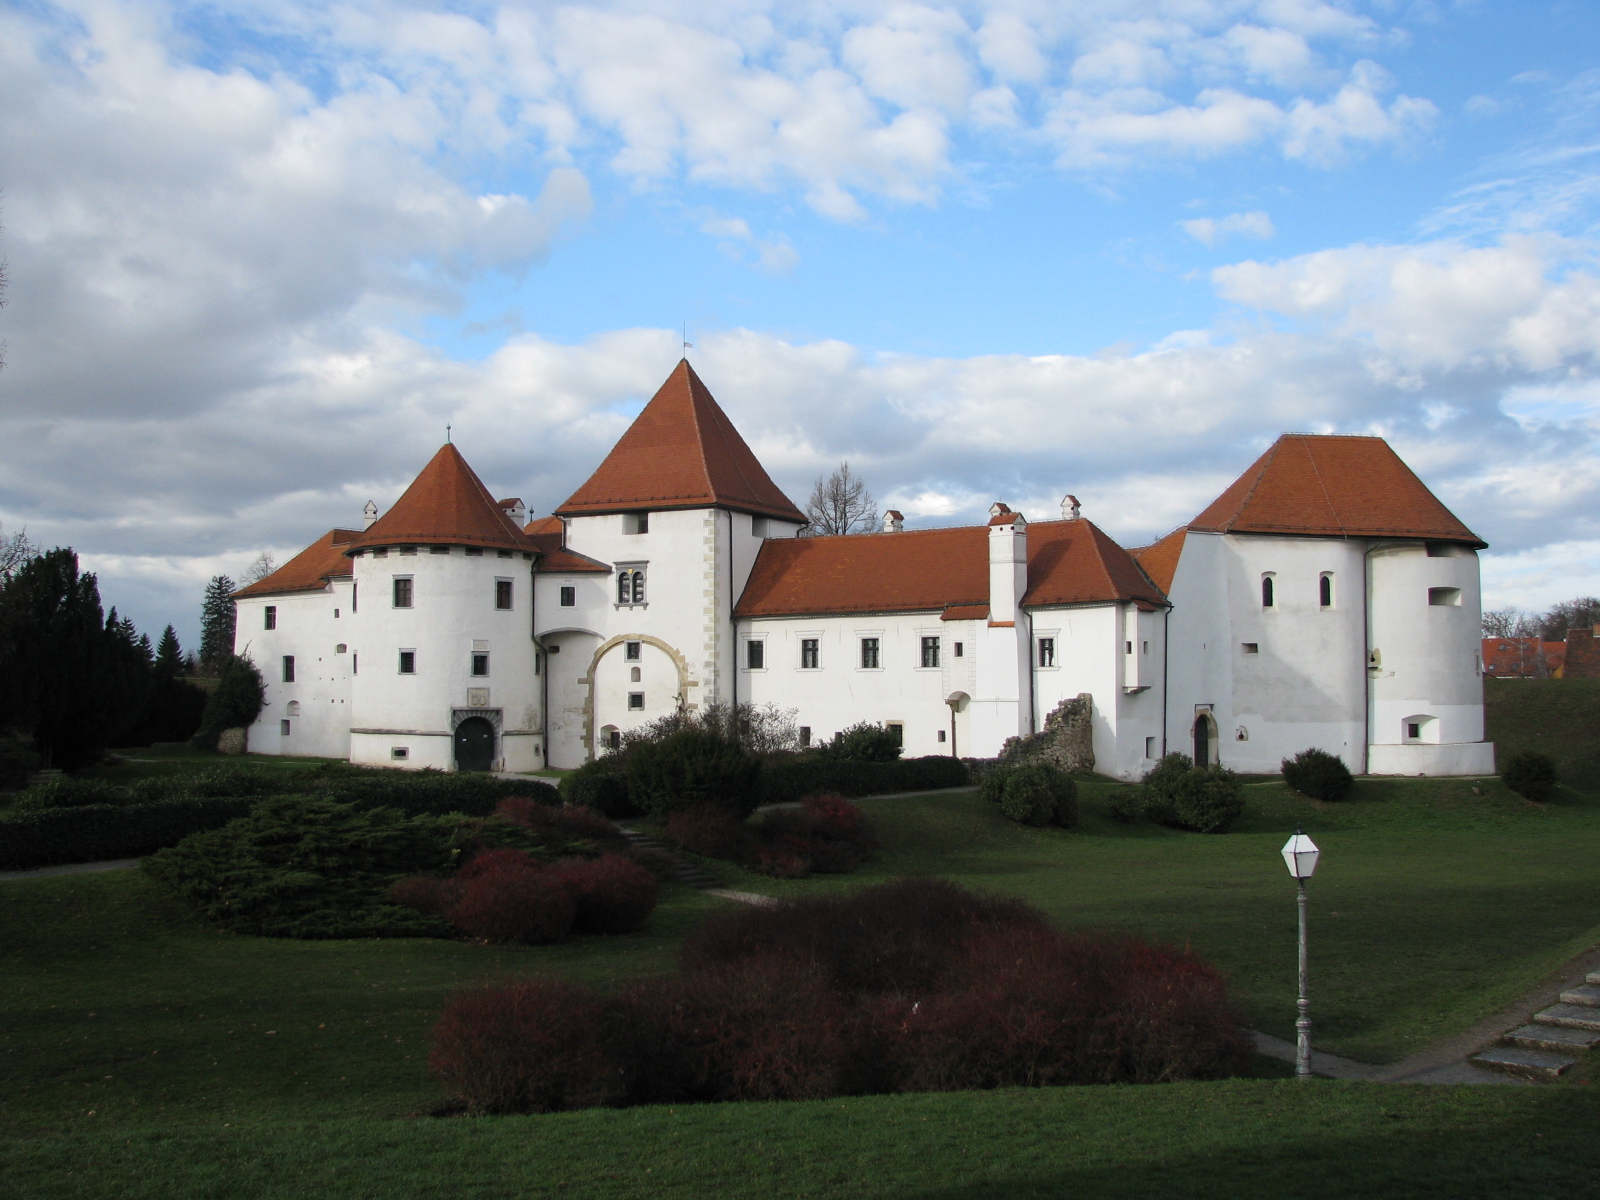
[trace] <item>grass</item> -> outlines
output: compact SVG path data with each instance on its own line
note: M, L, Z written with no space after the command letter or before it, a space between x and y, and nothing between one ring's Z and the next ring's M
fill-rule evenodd
M1600 679L1562 679L1524 680L1487 678L1484 685L1486 738L1494 742L1501 763L1510 752L1533 749L1550 755L1558 765L1563 783L1600 797Z
M850 1099L801 1105L732 1105L470 1121L427 1118L442 1097L425 1071L426 1034L446 996L467 984L547 971L605 986L670 968L682 934L726 901L671 887L646 933L543 948L483 947L444 941L291 942L227 936L203 927L136 871L0 882L0 1190L15 1196L879 1196L950 1200L1039 1195L1290 1195L1309 1177L1320 1196L1582 1195L1600 1171L1600 1107L1591 1088L1437 1089L1244 1080L1221 1084ZM1312 888L1313 995L1318 1047L1373 1061L1400 1056L1489 1014L1600 937L1593 891L1600 804L1569 791L1557 805L1531 806L1490 781L1361 780L1351 803L1318 806L1271 782L1250 785L1248 814L1233 834L1210 837L1109 821L1110 782L1083 783L1084 826L1075 832L1016 827L965 791L867 802L887 851L858 876L784 883L722 867L730 886L779 895L925 872L1030 898L1065 927L1122 931L1190 945L1229 971L1244 1015L1259 1028L1290 1036L1294 970L1294 890L1276 852L1298 822L1326 851Z

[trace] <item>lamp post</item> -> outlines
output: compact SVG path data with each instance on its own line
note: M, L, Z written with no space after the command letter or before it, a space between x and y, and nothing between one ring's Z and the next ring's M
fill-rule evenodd
M1298 1079L1311 1079L1311 1026L1308 995L1307 906L1306 882L1314 873L1320 853L1313 840L1297 827L1296 834L1282 847L1282 855L1291 874L1298 882L1298 997L1296 1075Z

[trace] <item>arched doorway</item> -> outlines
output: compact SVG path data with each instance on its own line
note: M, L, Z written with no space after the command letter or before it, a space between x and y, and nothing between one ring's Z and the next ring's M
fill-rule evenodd
M457 769L463 771L490 771L495 758L496 740L494 726L484 718L474 716L461 721L454 733L454 753Z
M1210 713L1202 712L1196 715L1193 730L1193 760L1196 765L1202 767L1210 765L1215 761L1214 752L1216 742L1214 721Z

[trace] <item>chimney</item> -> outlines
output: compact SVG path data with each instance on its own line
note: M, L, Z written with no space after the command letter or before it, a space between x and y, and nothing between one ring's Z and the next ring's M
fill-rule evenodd
M369 528L378 520L379 512L375 503L369 500L364 507L363 512L365 523L365 527Z
M989 536L989 602L991 623L1013 624L1017 619L1019 605L1027 587L1027 549L1026 522L1020 513L1013 512L1005 503L996 502L990 509Z
M1063 497L1061 504L1062 520L1077 520L1080 516L1080 503L1074 495L1068 494Z
M882 527L882 532L888 533L893 532L902 532L904 527L904 519L903 514L896 510L889 510L884 513Z
M519 497L499 500L499 507L519 529L527 524L528 516L524 503Z

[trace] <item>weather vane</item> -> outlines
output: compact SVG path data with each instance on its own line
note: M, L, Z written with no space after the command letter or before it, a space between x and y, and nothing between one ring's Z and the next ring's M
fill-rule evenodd
M447 444L452 441L451 434L452 426L447 423Z
M683 324L682 345L685 352L695 345L687 339L687 327L686 320Z

